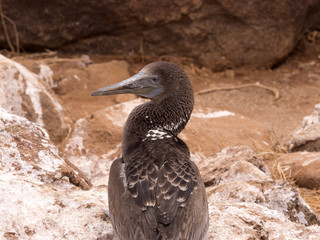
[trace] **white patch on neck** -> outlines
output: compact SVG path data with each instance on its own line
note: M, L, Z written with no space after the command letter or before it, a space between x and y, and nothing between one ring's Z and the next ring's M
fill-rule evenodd
M154 141L155 140L159 140L168 138L172 138L172 135L168 134L168 132L163 130L164 129L157 128L159 129L152 129L147 132L146 137L141 141L144 141L149 138L149 139Z

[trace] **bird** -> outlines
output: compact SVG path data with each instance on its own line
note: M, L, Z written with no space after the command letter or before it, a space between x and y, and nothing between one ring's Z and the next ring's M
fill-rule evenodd
M184 129L191 116L194 104L193 88L185 71L177 64L165 61L151 63L143 67L141 71L129 78L113 85L101 88L93 92L91 96L99 96L130 93L150 100L134 108L128 117L124 126L121 145L122 157L114 160L111 166L108 185L109 210L115 236L121 240L199 240L208 239L209 215L205 187L197 167L190 159L190 152L186 143L177 136Z

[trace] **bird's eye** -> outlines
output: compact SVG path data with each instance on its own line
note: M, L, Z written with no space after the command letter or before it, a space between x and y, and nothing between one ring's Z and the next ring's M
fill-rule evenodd
M159 83L159 77L155 76L153 76L151 80L153 83Z

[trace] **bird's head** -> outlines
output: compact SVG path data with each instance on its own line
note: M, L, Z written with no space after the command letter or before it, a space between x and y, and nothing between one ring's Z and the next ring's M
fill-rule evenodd
M124 94L129 93L133 94L156 101L164 98L167 96L178 94L181 94L181 91L188 92L192 92L192 88L189 80L185 72L176 64L164 61L154 62L147 65L137 74L127 79L115 84L105 87L99 89L93 92L90 96L100 96L105 95Z

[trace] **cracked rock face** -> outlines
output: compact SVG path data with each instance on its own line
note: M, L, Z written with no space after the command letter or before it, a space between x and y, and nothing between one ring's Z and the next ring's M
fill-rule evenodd
M79 169L75 168L59 156L57 148L52 143L46 130L24 118L7 112L3 109L0 109L0 203L0 214L1 218L0 229L1 239L74 239L98 237L111 234L110 224L105 218L103 210L107 205L106 187L97 188L94 187L90 189L91 185L87 178L83 175Z

